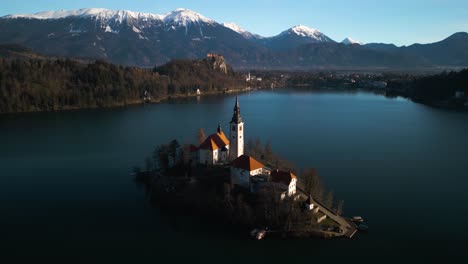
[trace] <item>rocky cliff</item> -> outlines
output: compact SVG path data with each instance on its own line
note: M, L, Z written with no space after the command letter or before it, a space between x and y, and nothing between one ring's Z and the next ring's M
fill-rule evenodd
M225 74L227 74L230 72L232 72L232 69L230 69L230 66L228 66L223 56L218 54L208 53L205 59L202 60L206 63L207 63L210 69L222 72Z

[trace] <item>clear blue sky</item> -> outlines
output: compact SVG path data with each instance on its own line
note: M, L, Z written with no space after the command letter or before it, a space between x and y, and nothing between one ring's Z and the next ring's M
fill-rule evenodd
M271 36L300 23L318 29L336 41L340 41L348 36L364 42L375 42L394 43L398 45L408 45L414 43L426 43L438 41L456 32L463 31L468 31L468 0L396 0L392 1L382 0L326 0L322 1L314 0L234 0L228 1L210 0L87 0L12 0L2 2L0 6L0 15L20 13L33 13L46 10L75 9L87 7L101 7L111 9L121 9L162 14L181 7L190 9L219 22L233 22L250 31L265 36Z

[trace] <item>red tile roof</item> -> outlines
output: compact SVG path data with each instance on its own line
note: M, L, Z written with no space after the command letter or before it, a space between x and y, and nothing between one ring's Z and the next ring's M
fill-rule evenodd
M215 150L222 148L228 145L229 145L229 141L226 137L224 133L221 131L220 133L216 133L211 135L207 137L203 143L199 146L200 149Z
M212 135L211 135L215 141L215 142L220 148L226 146L227 144L228 146L230 142L229 141L225 135L224 132L221 131L220 133L216 133Z
M212 138L208 137L200 146L199 149L213 150L217 150L219 148L216 144Z
M245 155L241 155L234 160L232 161L231 166L245 170L250 171L251 171L262 168L265 166L253 158L249 156Z

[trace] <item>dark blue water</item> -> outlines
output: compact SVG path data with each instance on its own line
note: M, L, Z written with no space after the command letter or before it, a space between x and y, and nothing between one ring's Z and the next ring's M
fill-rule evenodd
M278 90L240 95L241 113L245 123L245 137L271 140L274 150L301 167L316 167L328 188L333 189L337 197L345 200L345 214L365 216L371 231L352 240L282 240L268 239L258 242L221 230L219 226L214 230L198 219L167 215L148 205L143 191L133 183L128 171L135 165L141 165L154 146L176 138L183 143L195 142L197 129L202 126L208 133L214 131L219 121L227 130L234 102L234 96L212 96L179 100L153 105L111 110L90 110L56 113L37 113L0 115L0 254L17 260L60 259L66 263L74 261L87 263L118 262L156 262L163 259L212 262L292 259L298 261L422 261L449 258L465 261L464 246L467 242L468 204L468 114L434 109L402 99L391 99L367 93L327 93Z

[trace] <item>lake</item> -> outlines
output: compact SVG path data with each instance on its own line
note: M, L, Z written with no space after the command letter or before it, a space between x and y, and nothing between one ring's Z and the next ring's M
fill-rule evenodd
M279 260L339 262L346 261L392 262L397 261L433 261L437 259L453 258L460 261L468 259L464 251L468 239L468 191L468 113L435 109L400 98L391 98L364 92L280 91L257 91L239 95L241 114L245 124L245 137L270 140L276 153L302 167L315 167L328 189L332 189L336 197L345 200L345 216L361 215L366 219L370 231L351 240L292 239L288 240L272 239L253 241L242 234L233 234L219 226L212 228L202 220L168 215L149 205L143 190L136 185L129 173L132 165L144 166L144 160L155 146L176 138L183 143L195 142L197 129L202 126L207 133L214 133L219 122L227 132L236 95L221 95L173 100L157 104L109 110L85 110L55 113L32 113L0 115L0 231L1 255L19 260L59 259L64 262L104 263L154 262L168 258L172 261L188 260L194 262L275 261Z

